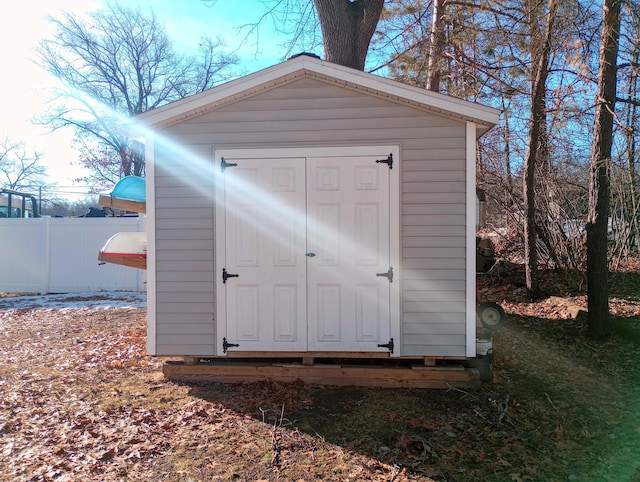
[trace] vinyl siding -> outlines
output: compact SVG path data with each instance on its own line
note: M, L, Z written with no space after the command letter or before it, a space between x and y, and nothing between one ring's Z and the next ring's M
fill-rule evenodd
M184 355L213 353L215 336L215 326L213 322L214 301L213 252L214 246L213 197L213 181L210 172L210 160L202 156L204 167L185 166L186 159L172 147L177 144L168 143L166 148L162 149L163 144L156 145L154 162L156 196L155 201L156 275L156 338L157 354L175 354Z
M315 80L301 79L178 124L157 134L155 152L156 227L157 355L213 355L215 337L214 256L213 149L246 148L396 144L401 146L401 243L402 248L401 337L401 354L427 356L465 356L465 222L466 218L465 123Z

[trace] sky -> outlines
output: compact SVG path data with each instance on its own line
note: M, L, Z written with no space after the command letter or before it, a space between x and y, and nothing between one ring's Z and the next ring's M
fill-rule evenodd
M33 117L44 112L56 80L35 64L34 50L41 39L53 37L53 29L46 17L59 17L62 11L71 11L79 16L107 5L107 0L35 0L14 3L9 14L0 16L0 43L2 47L4 71L0 78L0 104L2 111L0 118L0 139L9 138L12 142L23 141L28 152L36 151L41 154L42 164L48 168L49 179L58 184L61 196L73 200L82 197L71 193L85 191L82 187L71 189L73 179L82 175L82 169L70 166L78 154L70 147L74 133L65 129L50 134L46 128L32 124ZM240 61L239 69L246 75L284 60L286 38L274 30L270 22L263 23L258 41L253 36L243 43L245 35L238 29L244 25L257 22L266 9L258 0L208 0L127 0L122 4L129 8L140 8L143 13L154 12L176 48L185 53L196 53L198 42L202 36L222 37L227 45L226 50L237 54Z

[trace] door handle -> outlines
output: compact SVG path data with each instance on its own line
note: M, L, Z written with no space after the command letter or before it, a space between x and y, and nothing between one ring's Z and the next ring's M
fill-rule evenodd
M305 254L307 255L305 256L310 257L315 257L316 255L315 253L311 252Z

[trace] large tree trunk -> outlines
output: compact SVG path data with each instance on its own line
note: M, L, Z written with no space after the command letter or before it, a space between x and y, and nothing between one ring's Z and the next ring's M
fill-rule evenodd
M523 184L525 204L525 265L527 289L533 297L537 297L539 293L537 278L537 238L536 225L535 172L538 159L546 150L546 82L548 74L551 38L559 0L549 0L549 7L546 30L536 66L535 78L532 83L531 120L527 154L525 159Z
M383 10L384 0L313 0L321 26L326 60L335 63L363 71L369 45Z
M617 81L617 61L619 42L621 0L604 0L603 11L603 20L598 79L598 94L594 126L594 135L590 165L589 208L587 227L587 273L588 295L588 329L590 337L598 339L604 338L610 333L608 291L608 251L607 247L608 221L610 206L610 175L613 128Z

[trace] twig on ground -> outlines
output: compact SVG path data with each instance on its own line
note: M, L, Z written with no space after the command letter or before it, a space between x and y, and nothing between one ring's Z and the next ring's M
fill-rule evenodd
M476 414L478 416L486 422L491 423L486 417L482 415L482 414L478 408L475 408L474 411Z
M545 392L544 394L550 404L555 411L559 414L563 421L565 420L565 417L564 416L557 407L552 400L549 395Z
M479 398L466 391L456 387L449 384L447 384L448 388L447 391L454 391L459 392L465 395L466 396L470 397L479 402L481 402Z
M273 455L271 461L272 465L279 465L280 446L278 444L278 428L282 426L284 416L285 406L283 402L279 419L276 417L274 421L274 425L272 431L272 445Z
M391 476L390 482L394 482L399 474L400 474L400 467L397 465L395 464L392 466L393 470Z
M498 418L498 420L497 424L499 425L501 424L509 409L509 401L510 397L507 393L503 407L503 408Z

